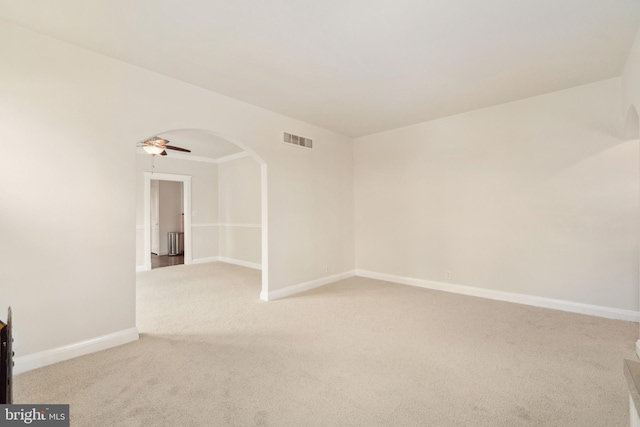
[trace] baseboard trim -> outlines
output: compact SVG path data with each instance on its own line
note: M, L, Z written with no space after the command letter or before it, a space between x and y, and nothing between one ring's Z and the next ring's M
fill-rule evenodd
M217 257L218 259L217 260L221 262L238 265L241 266L250 268L260 270L262 269L262 265L258 263L255 263L247 261L235 259L224 257Z
M47 350L40 352L14 358L15 364L13 372L17 374L81 356L114 347L138 340L139 334L138 328L134 327L125 330L60 347Z
M568 301L508 292L480 288L462 285L439 282L393 275L357 269L354 273L358 276L392 282L400 284L447 292L497 300L576 313L584 314L611 319L637 322L640 321L640 312Z
M225 257L215 256L213 257L209 257L193 259L190 264L198 264L214 262L223 262L237 265L254 269L261 270L262 266L261 264ZM140 267L144 268L144 266L138 266L137 269ZM143 270L136 270L139 271L145 271Z
M640 339L636 341L636 354L639 359L640 359Z
M144 265L137 265L136 268L136 272L148 271L151 269L149 269Z
M287 297L334 282L355 276L355 270L351 270L345 272L301 283L266 293L264 291L260 293L260 298L265 301L270 301Z
M204 263L215 262L219 260L219 257L215 256L217 257L209 257L203 258L193 259L191 263L194 264L199 264Z

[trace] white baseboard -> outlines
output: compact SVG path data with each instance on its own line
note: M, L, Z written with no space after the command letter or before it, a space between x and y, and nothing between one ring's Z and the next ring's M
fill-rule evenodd
M217 257L218 261L237 265L254 269L260 270L262 269L262 265L258 263L255 263L247 261L240 260L224 257Z
M193 264L199 264L204 263L215 262L219 260L219 257L215 256L217 257L210 257L194 259L190 262Z
M139 333L138 328L134 327L125 330L60 347L47 350L40 352L14 358L15 364L13 372L17 374L88 354L125 344L139 339Z
M259 270L263 269L261 264L225 257L216 256L212 257L209 257L193 259L190 264L197 264L215 262L223 262L237 265ZM150 270L143 265L141 265L135 267L137 272Z
M636 354L639 359L640 357L640 339L636 341Z
M306 282L290 286L267 293L263 291L260 295L260 298L265 301L271 301L277 299L283 298L325 285L334 282L355 276L355 270L351 270L346 272L324 277Z
M602 317L611 319L640 322L640 312L636 311L587 304L536 296L501 291L447 283L412 278L356 269L355 274L359 276L413 286L441 291L521 304Z
M137 265L136 268L136 272L148 271L151 269L149 269L144 265Z
M638 411L639 411L636 405L637 405L631 393L629 393L629 406L630 424L629 422L630 427L640 427L640 415Z

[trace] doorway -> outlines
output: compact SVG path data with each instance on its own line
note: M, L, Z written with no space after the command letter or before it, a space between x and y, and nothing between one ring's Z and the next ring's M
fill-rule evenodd
M151 269L184 264L184 187L182 181L167 181L152 179L150 185L151 259Z
M154 268L180 264L192 264L191 247L191 176L144 172L144 243L145 269L150 270ZM166 203L166 209L163 209L163 199Z
M269 300L269 286L268 197L267 164L257 153L244 144L219 133L203 129L171 129L160 133L164 138L181 140L181 145L193 150L193 154L171 153L171 158L218 165L243 157L252 157L259 166L259 206L260 216L255 218L244 218L242 214L238 219L228 218L225 223L219 223L217 214L210 215L206 213L214 204L217 213L217 201L203 212L198 196L192 196L191 189L196 186L197 194L201 194L200 172L170 164L163 164L161 169L171 173L155 173L152 161L138 162L137 171L142 176L137 190L141 201L137 215L137 257L136 271L151 271L151 221L150 184L151 180L161 180L182 181L184 186L184 265L217 261L229 262L226 256L224 260L219 251L219 229L226 229L224 237L229 244L227 229L234 229L241 238L248 238L258 242L260 259L249 263L248 267L261 269L262 282L260 299ZM136 152L148 160L148 153L139 148ZM177 172L191 174L195 177L195 185L189 175L173 175ZM192 200L197 200L194 211L191 205ZM216 185L217 177L207 185ZM240 247L231 243L234 250ZM255 239L255 230L260 237ZM229 257L239 254L229 253Z

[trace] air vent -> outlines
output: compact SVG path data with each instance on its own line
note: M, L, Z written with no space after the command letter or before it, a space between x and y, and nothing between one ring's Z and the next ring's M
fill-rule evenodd
M311 149L313 148L313 144L311 139L296 135L284 132L284 137L283 142L290 144L299 146Z

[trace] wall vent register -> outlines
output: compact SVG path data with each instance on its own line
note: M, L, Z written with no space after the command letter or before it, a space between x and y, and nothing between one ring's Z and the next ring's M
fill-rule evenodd
M311 139L296 135L284 132L283 137L283 142L290 144L299 146L307 148L313 148L313 143Z

